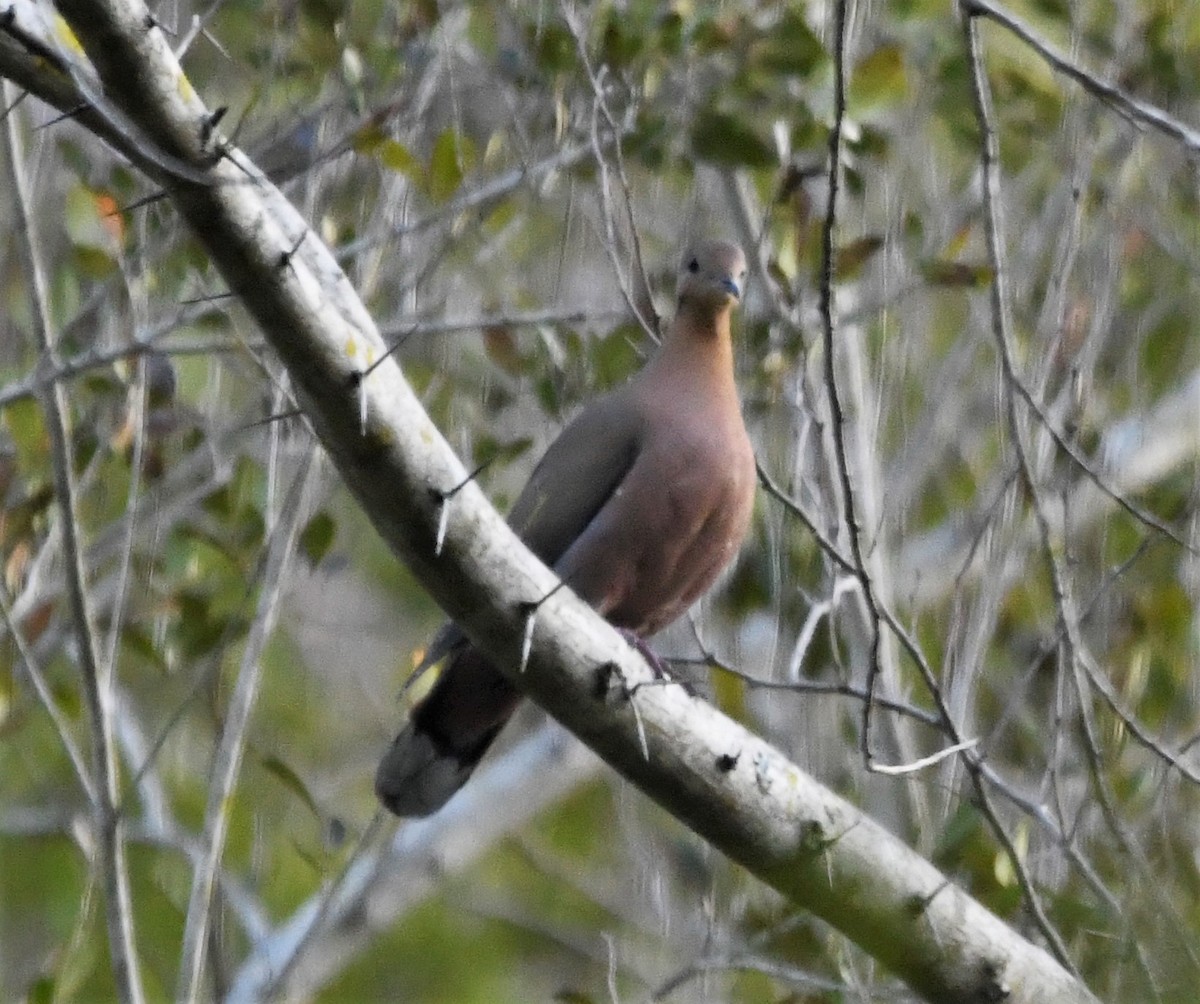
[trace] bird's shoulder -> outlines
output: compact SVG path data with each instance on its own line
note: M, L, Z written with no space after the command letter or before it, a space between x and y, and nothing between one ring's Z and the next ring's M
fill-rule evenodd
M584 529L613 493L639 457L644 439L644 417L623 387L593 400L557 436L534 469L527 484L510 513L510 524L543 560L554 561Z
M628 382L593 399L568 421L547 449L538 467L554 462L550 459L571 456L575 461L584 463L600 461L625 455L641 441L645 434L646 420L645 407Z

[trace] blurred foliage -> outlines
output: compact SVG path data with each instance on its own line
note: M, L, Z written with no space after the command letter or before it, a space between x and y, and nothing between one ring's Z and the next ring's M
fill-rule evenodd
M565 11L542 3L230 2L171 10L180 30L205 17L183 60L196 89L334 247L429 411L499 505L510 502L543 447L584 399L625 379L654 348L625 305L641 296L623 212L628 194L657 311L667 313L679 244L710 231L759 242L738 340L740 384L762 464L845 553L849 547L833 453L817 304L833 67L821 4L607 2ZM837 372L850 423L858 514L881 595L919 644L964 735L976 739L1001 785L987 786L1000 819L1080 971L1104 1000L1192 1000L1200 977L1199 792L1146 743L1149 738L1197 771L1200 566L1193 555L1104 495L1023 407L1020 420L1048 543L1016 462L988 296L993 278L980 195L979 136L961 30L943 2L909 0L857 10L852 29L837 245ZM82 131L29 103L22 110L40 245L63 359L105 354L65 380L80 522L101 653L112 660L139 947L152 997L172 997L191 881L187 839L202 833L211 761L263 589L283 590L231 817L213 944L210 991L220 997L256 945L246 902L276 925L313 901L351 859L374 813L372 769L403 713L394 696L439 622L437 613L326 469L311 498L293 484L315 446L279 365L165 201ZM1001 154L1005 261L1018 371L1049 422L1111 486L1195 544L1200 398L1200 232L1193 160L1172 141L1132 126L995 24L981 24ZM678 977L668 1000L836 1000L905 995L842 937L781 903L607 773L524 825L355 949L312 999L448 1001L645 999ZM699 607L698 632L709 652L742 674L688 670L697 687L912 843L1021 932L1039 940L1013 864L956 760L902 781L863 770L860 705L846 694L757 689L751 681L861 687L869 643L857 594L798 518L762 492L753 536L719 594ZM6 626L0 658L0 999L97 1000L112 996L99 882L88 862L84 792ZM79 748L87 750L47 429L37 398L19 392L41 367L6 185L0 218L0 561L6 603ZM1180 3L1034 0L1011 5L1050 45L1186 122L1200 111L1200 17ZM882 760L914 759L946 744L933 729L879 710L873 739ZM281 516L304 504L298 555L282 585L262 581ZM889 695L925 711L935 706L913 661L895 654ZM666 654L696 656L687 625L657 643ZM847 986L829 993L781 975L780 966ZM606 141L610 123L622 129L621 162ZM1053 582L1046 547L1066 579Z

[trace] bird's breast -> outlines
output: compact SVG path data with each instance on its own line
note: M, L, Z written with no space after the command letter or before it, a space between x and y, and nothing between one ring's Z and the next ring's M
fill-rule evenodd
M650 635L676 619L711 585L736 554L749 524L754 492L754 458L743 429L689 429L685 435L664 436L661 444L651 444L642 459L657 482L656 491L638 493L643 502L629 516L638 522L637 532L631 535L636 553L629 554L631 574L623 599L610 615L615 622Z

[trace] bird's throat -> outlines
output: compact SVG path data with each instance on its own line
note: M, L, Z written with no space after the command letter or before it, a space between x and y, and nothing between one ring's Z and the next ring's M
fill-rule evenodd
M641 379L657 388L659 393L668 398L678 391L680 401L698 396L709 401L727 397L737 400L730 326L730 310L724 309L717 312L681 311L673 321L658 352L643 371Z

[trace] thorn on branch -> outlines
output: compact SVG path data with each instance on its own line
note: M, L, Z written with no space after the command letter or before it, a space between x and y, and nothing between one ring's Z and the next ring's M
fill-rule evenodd
M81 102L81 103L51 118L46 122L36 126L34 130L36 132L49 128L60 123L65 120L69 120L88 110L92 106L87 102Z
M531 652L533 635L536 622L536 617L541 605L565 585L565 581L560 580L546 595L536 602L524 601L518 604L517 610L525 620L522 639L521 655L519 667L520 673L525 672Z
M362 373L362 377L365 378L387 359L392 356L418 328L414 325L410 330L404 333L392 343L380 357L374 362Z
M609 695L615 691L620 700L627 701L634 718L640 747L645 761L650 763L650 754L645 727L639 708L634 698L643 686L662 685L674 681L666 680L657 680L638 683L631 686L619 664L613 661L609 661L597 667L593 690L594 699L607 703ZM721 759L717 759L720 768Z
M608 696L615 691L618 695L620 700L631 701L636 692L643 684L630 684L619 664L614 661L609 661L602 664L597 668L597 673L594 694L597 700L607 700Z
M612 660L598 667L594 690L594 694L597 700L606 700L608 694L613 688L614 679L618 682L617 689L623 699L627 701L634 716L640 746L646 763L650 761L650 754L643 720L634 698L637 691L643 684L636 684L631 687L619 665Z
M200 143L202 148L207 148L213 136L214 131L220 122L228 112L228 106L219 106L201 120Z
M458 484L447 490L431 488L430 492L436 504L440 506L437 532L435 542L435 556L440 556L448 527L450 503L457 494L467 485L476 479L478 475L490 465L495 458L493 457L483 462L474 469ZM354 373L350 378L352 387L356 383L361 384L365 374L361 373Z
M814 820L810 820L803 825L800 843L802 850L807 853L818 854L833 846L860 823L857 820L853 822L844 830L836 834L829 834L821 822Z
M15 111L16 108L29 96L29 92L22 90L8 107L0 110L0 120L2 120ZM2 28L3 24L0 24L0 28Z
M241 426L237 431L244 432L259 427L268 425L278 421L282 421L293 418L303 416L303 411L298 407L286 411L269 415L263 418L252 421Z
M531 653L533 636L536 623L536 607L526 618L522 636L519 670L523 674L526 670Z
M239 294L233 291L226 291L224 292L207 295L199 297L187 298L179 301L182 306L199 304L234 298Z
M1011 987L1002 979L1004 964L996 959L988 959L982 966L982 985L980 989L980 999L998 1002L1008 1000L1012 993Z
M948 888L950 884L948 880L940 882L927 896L914 896L910 898L906 905L908 910L914 917L918 917L925 913L925 912L941 892Z
M143 207L165 199L167 195L165 191L160 190L138 199L124 207L119 207L113 210L110 215L124 215L129 214Z
M613 688L613 680L617 679L619 692L622 699L631 701L640 690L650 687L673 685L679 685L691 696L692 692L686 684L668 677L645 680L630 684L623 671L615 661L609 661L598 667L594 695L598 699L604 699Z
M279 267L286 268L290 266L292 260L307 236L308 232L306 228L297 239L291 248L281 254L279 261Z

